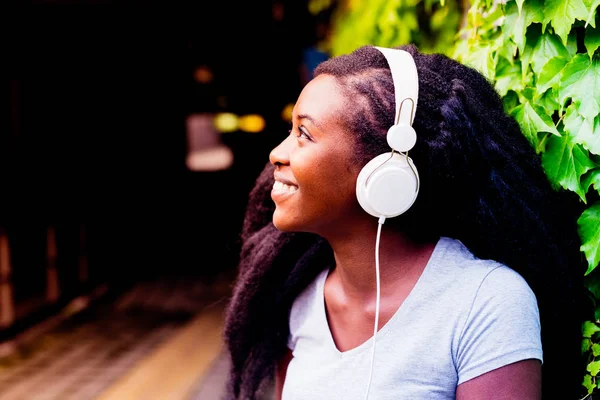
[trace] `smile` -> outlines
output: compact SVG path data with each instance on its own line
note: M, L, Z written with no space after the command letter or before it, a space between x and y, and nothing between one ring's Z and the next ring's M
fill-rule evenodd
M286 197L295 193L298 189L298 187L293 185L289 185L279 181L275 181L271 192L271 196L274 201L281 198Z

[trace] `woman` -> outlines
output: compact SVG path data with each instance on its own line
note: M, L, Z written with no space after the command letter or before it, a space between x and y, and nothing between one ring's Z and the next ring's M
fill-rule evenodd
M252 191L244 225L239 275L228 311L225 338L232 358L231 399L254 399L274 379L278 399L539 399L577 399L583 364L579 357L583 265L576 230L577 200L551 188L537 156L520 131L517 123L504 112L502 102L492 85L478 72L442 55L426 55L412 45L393 50L364 46L347 55L339 56L320 64L295 105L290 133L270 154L270 159ZM383 218L364 202L363 185L380 171L372 167L365 178L360 172L379 154L392 154L388 128L407 123L416 131L416 142L393 152L404 165L413 195L399 211ZM411 83L406 64L401 74L390 72L391 52L407 51L415 67L415 96L395 97Z

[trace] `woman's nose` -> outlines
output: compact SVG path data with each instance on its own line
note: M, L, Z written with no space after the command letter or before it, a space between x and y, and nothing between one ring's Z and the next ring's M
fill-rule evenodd
M269 155L269 159L272 164L276 166L281 165L285 165L289 164L289 146L288 146L291 135L288 135L282 142L271 151Z

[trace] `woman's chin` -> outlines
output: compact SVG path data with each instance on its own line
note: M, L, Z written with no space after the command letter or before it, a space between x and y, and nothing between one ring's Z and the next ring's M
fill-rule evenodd
M285 218L285 215L276 209L273 215L272 221L275 227L279 230L283 232L291 232L296 231L292 225L293 224L290 224L289 218Z

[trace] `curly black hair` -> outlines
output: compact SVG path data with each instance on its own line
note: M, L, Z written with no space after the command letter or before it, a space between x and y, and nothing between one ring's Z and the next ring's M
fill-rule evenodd
M540 158L521 132L518 123L505 112L501 99L491 83L477 71L441 54L424 54L413 45L399 47L412 55L418 68L419 96L414 125L419 140L410 155L419 171L421 185L418 199L408 212L387 222L395 225L413 240L422 241L444 236L460 240L475 256L500 262L519 272L528 283L536 295L540 312L544 355L542 392L545 399L576 399L580 393L583 362L580 354L581 324L587 315L583 286L586 264L581 252L576 221L583 208L579 200L569 192L554 190L542 168ZM227 312L224 337L232 362L228 399L255 399L273 376L276 363L284 353L289 332L288 317L294 299L320 272L333 264L333 251L325 240L315 234L279 232L271 221L274 207L269 195L273 182L273 166L267 163L251 191L240 239L241 251L238 275ZM394 86L386 58L372 46L364 46L348 54L331 58L318 66L314 75L326 74L335 77L351 101L345 122L348 132L356 137L356 161L364 165L371 157L389 150L385 136L395 114Z

